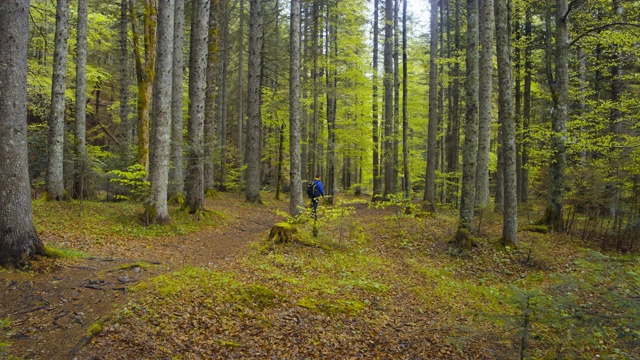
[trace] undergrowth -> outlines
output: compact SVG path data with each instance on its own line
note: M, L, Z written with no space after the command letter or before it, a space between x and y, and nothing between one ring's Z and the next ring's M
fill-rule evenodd
M154 237L188 235L206 227L217 225L225 215L213 211L209 216L198 219L184 212L179 211L177 206L170 207L171 222L163 225L156 224L145 226L139 219L142 207L141 203L131 202L104 202L83 200L79 201L74 200L61 202L45 201L38 201L33 203L34 221L37 229L52 235L68 237L73 236L90 237L97 242L106 237Z
M303 242L278 245L265 254L258 243L242 259L226 270L188 267L135 286L144 296L123 308L100 341L121 341L134 335L146 347L137 349L152 357L191 356L215 356L299 358L323 354L345 358L413 357L418 358L451 357L539 359L544 358L595 358L626 359L637 358L640 341L640 267L635 257L608 255L581 248L569 238L558 234L522 233L520 248L496 250L491 236L482 238L469 257L463 259L449 255L446 244L456 227L456 217L420 213L407 204L378 205L365 216L355 214L354 204L342 204L333 208L321 207L317 222L306 215L289 221L297 226Z

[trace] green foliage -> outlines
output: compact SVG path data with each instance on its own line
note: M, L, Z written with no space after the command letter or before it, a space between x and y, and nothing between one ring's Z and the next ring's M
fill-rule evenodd
M116 194L113 198L120 200L127 200L144 201L150 196L150 182L146 180L148 174L140 164L135 164L128 167L126 171L117 170L112 170L107 173L109 177L109 182L119 185L126 189L127 193L125 194Z

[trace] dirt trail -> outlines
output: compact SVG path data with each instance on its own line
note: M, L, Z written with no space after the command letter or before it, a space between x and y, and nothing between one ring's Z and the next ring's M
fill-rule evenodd
M222 226L182 237L164 238L143 241L132 239L125 248L113 247L111 252L95 254L89 249L84 251L97 257L70 262L48 260L38 261L32 272L0 271L0 319L10 318L11 322L11 346L3 353L0 349L0 357L10 354L24 359L74 359L75 350L80 348L87 339L86 335L91 325L103 317L109 315L134 295L125 290L139 281L189 265L196 266L222 267L247 249L251 243L265 237L272 224L280 219L273 211L275 205L281 207L287 204L281 202L271 206L250 206L242 203L242 196L225 194L220 198L208 200L207 208L216 211L222 211L226 216ZM138 265L142 261L155 265L148 267Z

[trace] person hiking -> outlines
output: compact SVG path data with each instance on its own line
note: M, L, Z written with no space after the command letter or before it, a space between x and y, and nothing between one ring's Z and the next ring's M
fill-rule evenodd
M324 197L325 195L323 185L320 179L320 175L316 175L314 180L309 182L307 186L307 194L311 200L311 204L312 212L314 219L317 218L317 209L320 197Z

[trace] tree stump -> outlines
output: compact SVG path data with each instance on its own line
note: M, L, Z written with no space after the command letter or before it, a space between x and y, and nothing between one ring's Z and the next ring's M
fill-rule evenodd
M293 225L285 222L281 222L275 224L271 229L269 236L269 241L273 243L290 243L294 242L297 238L297 228Z

